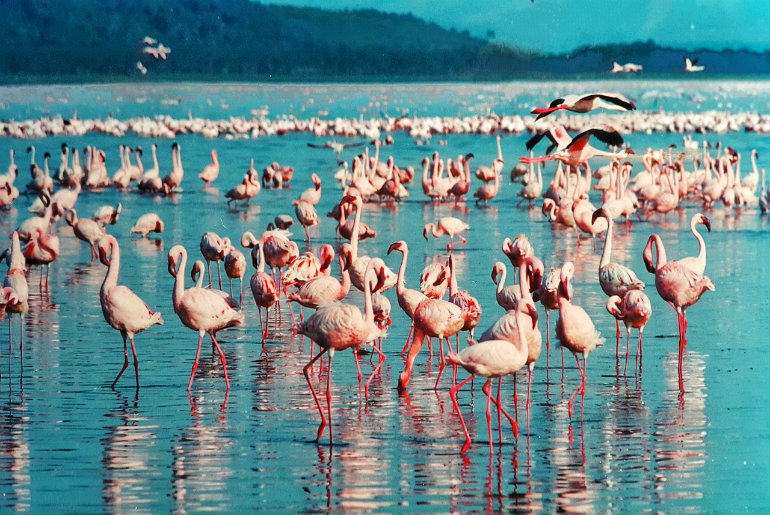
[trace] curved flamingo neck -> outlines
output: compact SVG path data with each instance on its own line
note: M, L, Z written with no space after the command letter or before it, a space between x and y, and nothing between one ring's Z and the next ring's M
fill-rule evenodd
M341 252L339 259L341 270L341 279L342 279L340 283L341 287L339 297L335 300L343 300L349 292L351 285L351 280L350 276L349 269L345 267L345 257Z
M258 258L259 264L258 262L257 272L260 273L264 273L265 267L265 260L263 246L261 242L258 245Z
M110 254L110 259L107 273L103 282L102 290L103 289L111 288L117 285L118 281L120 265L120 249L118 243L114 238L110 238L109 246Z
M179 264L176 271L175 282L172 299L175 310L179 308L185 290L184 283L184 278L187 260L187 252L183 247L179 252L178 256L179 260Z
M604 214L604 216L608 222L607 234L604 247L600 261L599 267L600 269L606 266L610 263L611 257L613 237L613 231L614 223L610 215Z
M456 295L458 290L458 286L455 272L454 267L454 258L451 253L449 258L450 278L450 283L449 288L450 296Z
M649 268L652 267L651 271L655 272L667 263L667 258L664 246L659 235L653 233L649 238L643 254L644 259ZM657 255L653 265L652 255L653 245Z
M360 222L362 207L362 202L358 196L355 201L355 205L356 213L355 213L353 229L350 241L351 248L352 260L355 261L358 257L358 248L359 236Z
M503 266L501 271L499 280L497 281L497 285L496 294L498 295L502 294L502 292L504 288L504 283L506 279L507 275L507 267Z
M706 260L706 247L705 242L702 236L699 232L696 227L697 224L695 219L692 219L690 225L690 229L692 233L696 238L698 242L699 246L699 252L697 258L697 262L700 267L705 270Z
M404 295L406 289L405 280L405 276L407 264L408 254L408 248L399 249L402 254L401 263L398 271L396 287L397 294L399 297Z

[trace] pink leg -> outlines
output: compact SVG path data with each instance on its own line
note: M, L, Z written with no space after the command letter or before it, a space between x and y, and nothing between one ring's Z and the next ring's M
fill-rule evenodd
M630 337L630 327L627 327L627 344L625 361L624 370L624 376L626 375L627 365L629 353Z
M515 438L518 438L518 426L514 418L505 410L500 401L500 389L502 381L500 377L498 385L498 395L496 400L492 399L499 411L508 419L512 426L512 430Z
M457 385L450 389L450 396L452 400L454 407L458 414L460 418L461 423L466 440L464 445L461 450L461 454L465 454L471 443L471 439L469 435L468 431L461 412L457 400L457 391L470 381L474 376L472 375Z
M123 340L124 348L124 362L123 366L121 370L113 382L111 387L114 389L117 382L127 367L128 365L128 356L127 351L126 336L127 336L125 332L121 332Z
M580 392L584 385L584 376L582 368L577 354L575 356L581 376L581 384L577 387L575 391L570 398L568 402L568 413L570 418L572 417L573 409L573 402L578 392Z
M401 356L402 358L407 349L409 345L410 339L411 339L414 328L413 322L410 327L409 333L404 346L401 352Z
M331 392L331 383L332 367L333 353L329 353L329 360L327 378L327 388L326 390L327 408L329 422L330 446L333 445L333 429L332 420L331 401L332 397ZM359 372L359 378L360 376L360 370Z
M213 287L212 286L211 274L210 269L210 261L208 260L206 260L208 272L209 280L209 288Z
M380 349L375 346L374 349L378 352L380 360L378 364L373 371L371 375L367 381L364 388L365 392L365 399L368 400L369 392L369 387L372 380L377 373L381 370L382 366L385 361L385 356Z
M224 354L222 350L215 337L214 333L210 333L211 338L213 343L218 351L223 368L226 382L227 391L229 392L230 386L228 374L226 366L226 359Z
M620 320L616 319L616 360L619 359L619 338L620 336L619 321Z
M398 390L401 391L405 390L410 378L413 365L417 355L420 350L425 337L423 332L419 328L415 328L412 343L408 353L404 371L399 377Z
M534 364L531 364L528 368L528 386L526 406L527 420L529 420L530 405L531 383L532 375L534 367Z
M316 441L319 440L326 425L323 409L322 409L315 390L312 385L308 372L309 368L312 367L313 363L320 358L327 350L326 348L322 348L318 355L312 358L310 362L303 368L303 372L309 387L310 387L312 395L319 411L321 419L321 423L318 428Z
M220 291L222 288L221 273L221 269L220 262L221 261L217 260L218 279L219 287Z
M637 353L636 358L636 368L640 371L641 371L642 351L642 328L640 328L639 331L639 336Z
M490 411L491 401L491 379L487 379L487 380L482 388L487 397L486 410L486 418L488 429L488 436L489 442L490 456L493 452L493 445L491 429L491 415ZM499 416L499 409L498 411L498 418Z
M137 357L134 340L133 336L129 336L130 340L134 362L135 373L136 381L136 386L137 390L139 388L138 369L138 362Z
M362 377L359 360L358 349L354 348L353 351L354 356L357 370L359 387L359 395L360 395L362 387Z
M188 393L190 392L192 383L193 383L195 373L198 367L199 361L199 356L203 337L204 333L203 331L199 331L199 340L196 353L196 357L193 365L189 383L188 384Z

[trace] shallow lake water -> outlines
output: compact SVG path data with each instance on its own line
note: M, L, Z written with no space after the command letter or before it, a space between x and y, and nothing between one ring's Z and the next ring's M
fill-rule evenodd
M363 220L377 230L377 238L361 242L361 253L381 255L394 270L401 255L385 256L389 244L403 238L410 247L407 286L416 287L422 266L445 255L446 239L422 239L423 224L451 214L469 222L468 241L455 252L459 284L479 299L483 309L480 331L502 315L489 274L496 260L509 264L500 250L503 238L525 233L547 268L575 262L574 301L587 311L607 341L588 357L587 393L570 420L566 404L581 377L569 352L563 370L558 342L540 356L533 376L531 410L525 413L526 373L517 374L519 438L503 423L500 446L496 416L492 416L494 447L490 455L481 378L460 393L460 405L474 443L462 456L463 431L448 394L452 374L445 371L434 391L440 364L422 349L406 394L399 395L395 385L404 365L400 354L410 327L391 289L392 322L383 345L386 361L365 403L350 350L335 355L332 373L334 445L329 447L328 432L315 442L319 416L301 369L310 360L310 342L292 333L289 314L282 300L280 317L271 317L271 335L262 354L257 311L246 279L243 308L245 324L219 333L232 389L227 393L219 357L206 339L190 397L186 390L198 335L182 325L173 311L166 252L181 243L196 260L201 233L212 230L237 242L246 229L258 235L278 213L294 214L290 202L311 185L310 172L320 174L324 192L317 211L323 216L341 196L332 179L335 168L332 150L307 148L306 143L326 141L303 133L249 140L207 139L190 135L178 137L186 174L181 193L165 198L111 190L82 193L76 207L81 218L105 203L124 205L118 224L107 228L121 245L121 283L129 286L166 321L137 336L140 388L136 391L131 366L114 389L109 388L123 361L120 335L103 320L98 293L106 270L62 221L56 225L62 249L50 272L50 291L38 290L39 269L29 270L30 310L25 322L23 354L19 349L19 319L13 316L11 347L6 329L0 332L0 509L7 513L380 512L754 513L770 509L770 429L767 349L770 320L768 220L755 208L708 211L712 232L703 232L708 250L706 273L717 286L688 311L688 343L684 361L684 394L677 382L677 326L675 313L659 296L641 258L649 234L660 234L670 260L698 253L688 220L701 208L690 201L681 210L616 229L613 259L631 267L646 284L654 312L645 330L642 373L625 373L613 350L615 327L596 277L602 242L595 254L588 239L578 248L571 231L553 228L537 209L516 208L518 185L508 182L508 171L523 153L527 134L506 136L502 143L506 163L501 191L488 207L429 203L415 182L409 199L396 205L365 205ZM395 144L382 150L400 165L415 167L436 149L445 157L473 151L476 165L490 163L496 154L494 136L449 135L444 146L417 147L406 134L394 134ZM251 157L259 169L274 160L296 167L291 189L261 191L248 208L227 209L223 193L240 181ZM0 156L16 149L20 187L28 182L26 145L53 153L52 168L58 167L59 137L27 141L0 138ZM155 140L90 134L65 141L79 148L92 144L106 150L110 175L118 168L117 149L121 143L149 148ZM770 149L767 137L741 133L694 137L719 140L746 155L756 147L764 164ZM349 116L379 94L390 104L404 97L384 85L353 92L338 109ZM292 228L301 252L329 243L338 248L332 219L323 217L306 246L300 226ZM166 223L166 232L149 239L130 237L129 230L140 214L155 210ZM52 107L28 91L29 107L6 100L2 118L36 116ZM0 234L8 234L25 218L32 199L22 196L10 210L0 212ZM633 147L681 145L680 134L630 134L625 137ZM203 191L197 177L216 147L223 170L210 191ZM91 104L71 93L58 111L66 117L76 103L81 113ZM162 175L170 169L170 140L158 140ZM513 412L513 378L503 382L503 404ZM314 385L324 391L327 368L313 367ZM726 91L706 84L698 90L712 102ZM655 85L664 99L678 95L682 86ZM437 89L427 106L457 95ZM277 90L273 115L291 102ZM545 338L546 316L540 306L539 327ZM356 292L347 300L363 306L363 295ZM361 365L366 375L373 369L366 354ZM129 108L141 113L145 102Z

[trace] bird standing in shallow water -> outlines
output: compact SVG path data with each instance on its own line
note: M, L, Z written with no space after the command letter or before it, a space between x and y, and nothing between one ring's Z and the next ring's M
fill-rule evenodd
M108 324L120 332L123 340L124 350L124 364L112 384L113 388L127 367L128 359L126 336L130 339L134 363L137 390L139 386L137 355L133 336L156 324L162 325L164 322L160 312L152 312L148 306L128 287L118 284L120 269L120 248L116 239L111 235L106 235L98 242L98 250L100 261L108 268L100 292L100 301L104 317Z

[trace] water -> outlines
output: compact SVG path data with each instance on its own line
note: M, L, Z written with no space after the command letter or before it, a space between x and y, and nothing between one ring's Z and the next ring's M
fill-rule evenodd
M383 345L387 359L366 404L360 396L351 352L336 355L332 375L334 446L328 447L328 433L314 443L319 416L301 371L309 359L309 342L291 334L287 309L261 355L257 313L247 285L244 294L245 325L220 332L232 388L227 396L219 358L205 341L191 397L185 392L198 338L173 313L166 252L182 243L196 260L201 233L209 229L237 241L246 229L258 234L279 213L293 213L289 202L310 185L310 172L318 172L323 182L322 215L340 198L331 178L334 168L332 151L307 148L306 141L325 141L301 134L237 141L179 136L186 173L184 192L168 199L111 191L81 194L77 207L82 217L104 204L124 203L120 221L108 230L118 238L122 253L121 283L129 286L167 321L136 336L141 388L136 393L130 366L114 391L109 388L123 361L120 335L104 322L97 297L106 267L89 261L89 251L60 221L61 255L51 268L49 294L38 291L38 269L28 272L31 295L23 358L18 349L18 321L14 316L12 353L0 335L0 511L45 513L272 512L579 512L753 513L770 509L766 479L770 471L766 338L770 324L767 218L754 209L712 211L706 273L717 286L690 309L683 396L677 385L677 326L674 312L658 296L640 255L649 233L660 233L671 259L698 253L687 225L697 205L617 231L613 259L631 266L647 284L654 312L645 330L642 374L624 376L613 350L614 322L604 309L606 298L595 280L599 257L588 244L577 247L569 232L550 227L538 210L516 209L518 186L506 182L488 209L427 204L418 184L411 188L412 198L395 207L366 205L363 220L378 230L378 237L361 243L361 253L384 255L391 242L404 238L411 250L406 284L415 288L422 267L444 251L445 240L422 240L422 225L450 214L471 222L467 245L456 253L459 283L479 299L483 308L481 331L504 312L495 303L490 273L504 238L525 232L548 269L571 259L576 264L575 301L586 309L608 342L589 356L587 390L581 423L579 400L570 422L565 403L578 384L579 373L568 353L563 379L558 344L542 355L534 371L529 425L523 408L527 374L518 376L520 436L516 441L505 423L501 448L493 415L494 453L489 454L482 380L460 394L460 406L475 444L462 457L462 431L448 395L451 374L443 374L437 392L433 388L440 367L422 351L406 396L394 388L404 363L399 356L409 328L391 290L393 324ZM241 115L265 102L272 117L288 113L321 90L329 105L320 107L346 115L373 110L372 103L400 104L406 98L429 111L442 109L444 98L482 108L484 95L518 99L508 85L406 87L367 86L216 87L208 85L181 89L224 96ZM35 117L45 113L103 116L105 111L179 115L199 106L183 98L179 105L128 102L125 91L153 99L178 96L176 86L93 86L80 93L72 89L5 88L3 118ZM252 156L260 169L273 159L297 168L292 190L262 191L248 209L226 210L222 193L239 181ZM395 146L383 148L400 164L418 166L421 159L438 149L444 157L474 151L477 165L490 162L496 153L493 136L449 135L446 147L416 147L405 134L395 134ZM714 103L732 91L740 108L767 113L767 101L754 94L757 85L690 83L688 88ZM79 148L92 144L107 150L109 173L116 171L118 144L150 146L154 141L129 135L119 139L94 134L66 140ZM60 138L23 141L0 139L0 156L15 148L25 171L28 143L54 155L51 166L57 168ZM166 223L166 231L156 239L129 238L128 229L142 213L155 210ZM756 147L765 165L769 140L753 134L727 133L719 138L745 155ZM195 176L206 165L211 148L217 148L223 169L212 192L202 192ZM31 199L20 198L12 210L0 212L0 233L7 234L25 218ZM626 137L634 147L680 145L680 135L632 134ZM311 229L311 250L336 241L331 220ZM507 172L523 149L525 134L502 139ZM681 98L682 82L653 86L662 99ZM160 140L161 174L170 170L170 141ZM505 379L503 403L513 412L513 380ZM672 109L690 110L689 100L666 100ZM313 377L322 392L327 375L315 366ZM213 100L209 116L226 117ZM384 258L394 270L399 264L397 255ZM237 104L227 92L245 90ZM302 230L295 227L295 238L303 251ZM362 294L351 294L351 302L362 303ZM263 101L254 90L272 92ZM23 170L17 184L29 180ZM44 97L67 99L54 104Z

